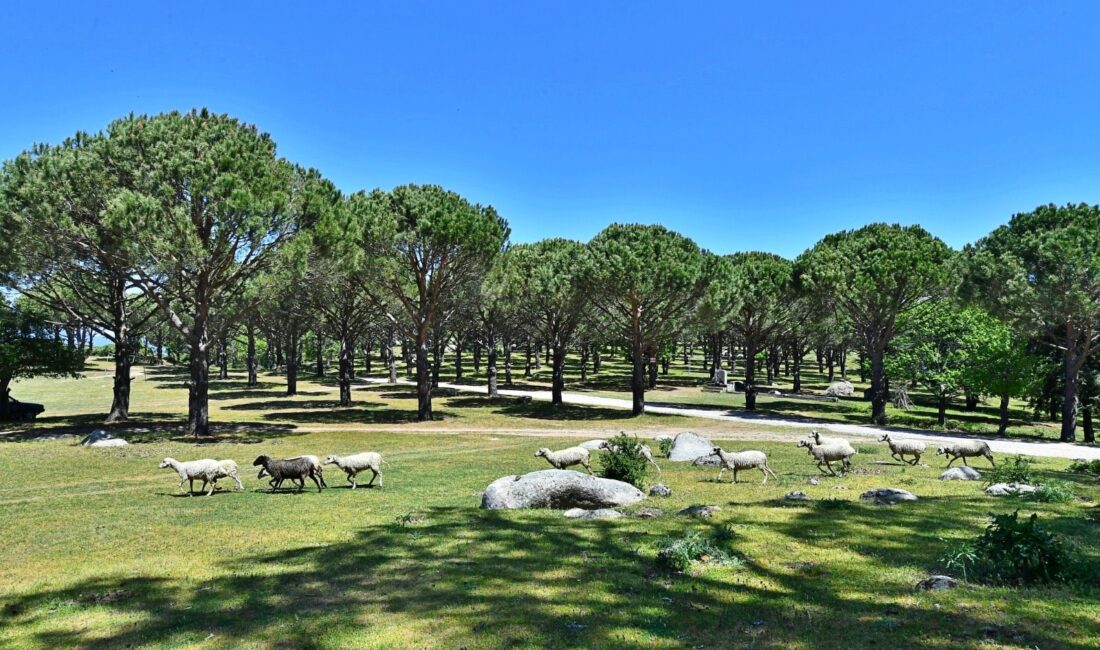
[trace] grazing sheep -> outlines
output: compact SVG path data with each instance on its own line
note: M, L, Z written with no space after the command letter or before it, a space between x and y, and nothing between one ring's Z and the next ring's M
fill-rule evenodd
M947 467L951 467L952 462L961 458L963 461L964 465L968 466L967 457L985 457L995 468L995 463L990 448L986 442L979 440L965 440L940 446L937 450L937 455L943 455L950 458Z
M536 457L544 457L555 469L563 469L575 465L580 464L587 470L589 474L593 474L589 463L590 456L589 451L581 447L572 447L557 451L552 451L547 448L541 448L533 455Z
M761 470L764 475L762 485L766 483L769 475L778 480L778 478L768 465L766 454L760 451L750 450L735 452L726 452L719 447L715 446L710 455L718 457L720 462L720 471L715 481L720 481L723 472L728 469L733 471L733 483L737 483L737 474L739 470L756 468Z
M638 446L641 454L645 459L655 467L659 474L662 472L658 464L656 463L650 447L644 443L640 443ZM603 441L599 445L598 449L610 451L613 453L617 453L618 449L616 445L607 441Z
M323 476L323 466L319 458L314 455L301 455L285 459L288 460L293 460L304 459L310 461L313 466L316 478L320 481L321 486L327 488L327 484ZM258 479L268 475L264 468L261 469L257 476Z
M896 460L913 465L919 463L921 456L925 453L926 447L926 443L915 440L895 440L891 439L889 434L884 434L879 441L886 442L891 450L891 456ZM914 457L912 461L907 461L904 457L908 455Z
M308 477L314 481L320 493L322 487L317 478L317 474L313 463L307 458L299 457L292 459L275 460L266 455L261 455L255 459L252 466L262 466L267 475L271 476L269 483L272 492L276 491L284 481L288 479L298 484L298 494L304 490L304 478Z
M219 478L230 478L234 480L238 491L243 491L244 488L238 474L238 466L236 462L230 459L218 460L219 467L219 471L217 475L214 479L215 483Z
M357 485L355 478L358 472L369 469L372 473L372 477L366 487L371 487L377 478L379 488L383 487L383 479L381 465L384 461L380 453L374 452L364 452L346 456L328 455L323 464L334 464L347 474L347 479L351 484L351 489L355 489Z
M819 431L813 430L808 436L808 438L812 439L814 444L820 445L839 444L845 444L850 445L849 441L843 438L827 437L821 436Z
M826 445L817 445L805 440L799 443L799 447L806 447L811 455L817 462L818 470L825 474L822 464L827 467L831 475L836 476L836 472L832 467L831 462L842 461L842 472L850 469L851 464L850 459L858 452L850 445L837 443Z
M210 486L206 496L212 495L216 481L222 473L222 468L218 461L211 459L204 459L182 462L168 456L159 465L160 469L170 467L181 477L177 488L182 489L183 481L189 481L189 487L188 496L192 496L194 489L193 484L195 479L200 479L204 482L200 490L205 490L209 482Z

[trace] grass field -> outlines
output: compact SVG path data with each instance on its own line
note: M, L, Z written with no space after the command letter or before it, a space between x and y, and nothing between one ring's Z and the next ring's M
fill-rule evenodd
M342 648L653 647L790 648L1092 648L1100 645L1100 592L1095 583L1023 589L977 586L932 593L915 590L916 581L936 571L946 544L978 535L991 511L1033 513L1081 552L1080 575L1100 573L1099 525L1086 516L1100 494L1098 480L1064 472L1066 460L1036 460L1041 475L1070 482L1078 498L1068 503L1025 502L985 496L979 483L940 482L943 461L928 457L933 468L894 465L882 445L860 442L855 473L808 484L817 471L790 441L755 441L750 446L767 451L781 480L759 486L759 474L743 473L739 485L713 483L714 470L661 463L673 496L639 503L665 511L657 519L570 521L555 511L488 512L478 508L481 490L499 476L547 468L534 449L574 444L578 435L699 429L732 450L759 431L674 416L625 417L623 412L462 396L438 401L442 421L417 425L411 390L386 386L356 389L353 408L333 409L334 386L303 381L298 398L280 397L279 377L267 376L259 389L245 389L238 378L214 385L212 414L220 436L216 443L196 445L178 432L186 396L176 371L157 368L135 383L135 424L116 429L136 442L126 449L84 449L69 439L41 439L43 434L85 431L98 423L109 402L110 382L93 369L85 379L23 382L13 391L21 399L46 402L47 419L0 437L0 520L5 524L0 566L0 647ZM337 469L326 472L332 490L271 494L246 470L246 492L189 498L176 493L176 475L156 467L163 456L232 458L247 467L255 456L342 453L381 450L389 461L384 489L349 490ZM696 529L707 535L729 528L724 545L740 561L728 565L700 564L682 575L661 570L654 559L659 541ZM917 503L882 508L858 502L861 491L882 486L905 488L922 497ZM711 520L698 520L675 513L695 503L722 507ZM783 501L782 495L797 488L814 499L808 503Z

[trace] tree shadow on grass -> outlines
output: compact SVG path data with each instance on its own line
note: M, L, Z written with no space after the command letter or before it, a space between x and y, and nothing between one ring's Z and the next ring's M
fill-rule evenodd
M615 421L624 421L633 419L630 410L573 404L555 405L547 401L536 400L524 401L511 397L488 398L488 396L448 398L447 406L455 409L468 408L487 408L497 414L514 417L543 420L566 421L590 421L594 420ZM657 419L665 418L674 419L680 416L671 415L650 414L649 417Z
M29 638L43 647L108 648L153 644L191 645L212 637L219 647L253 644L281 649L402 643L455 647L475 641L487 647L599 647L636 648L658 646L735 647L973 647L991 641L1051 648L1084 648L1100 634L1095 620L1083 620L1075 630L1043 621L1043 612L1023 606L1012 627L990 630L981 608L935 607L925 599L911 599L911 587L880 582L852 587L849 578L808 563L772 566L746 559L743 567L712 570L691 576L666 574L655 569L651 555L636 550L653 544L646 531L604 521L579 522L528 514L433 507L407 523L379 523L358 531L352 539L322 546L307 546L230 560L221 565L222 574L204 581L150 575L91 577L61 588L40 588L13 596L4 604L2 625L11 632L34 625ZM854 540L868 571L925 561L919 547L927 539L906 534L929 527L918 512L899 509L884 513L858 507L846 512L803 509L787 533L802 540L815 531L884 528L868 540ZM690 528L717 530L719 522L689 522ZM104 613L117 618L108 628Z

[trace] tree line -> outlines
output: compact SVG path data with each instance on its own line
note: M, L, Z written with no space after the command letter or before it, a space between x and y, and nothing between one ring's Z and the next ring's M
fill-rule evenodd
M630 361L633 413L645 413L645 393L678 354L684 364L702 347L708 374L725 365L744 376L746 409L754 409L762 372L769 384L782 362L794 368L794 391L801 391L800 367L807 354L843 375L852 354L869 376L873 423L885 423L887 404L917 384L937 398L941 425L948 402L962 395L971 409L983 395L1001 399L1001 432L1005 431L1010 398L1028 398L1039 413L1058 412L1063 440L1074 440L1081 410L1086 439L1092 441L1091 407L1097 396L1094 345L1100 333L1100 208L1093 205L1042 206L1017 216L959 252L920 227L879 223L828 235L793 261L765 252L711 253L685 236L658 225L611 224L587 243L556 238L512 244L507 220L494 209L432 184L344 193L318 172L279 158L273 139L252 125L204 110L118 118L99 133L78 133L59 144L37 145L3 164L0 181L0 279L20 297L4 303L0 326L0 388L27 374L72 372L72 353L90 348L92 333L110 342L115 370L109 422L129 418L131 369L139 355L164 357L165 349L188 368L188 432L210 435L208 396L212 368L224 377L235 342L241 340L249 385L256 385L261 360L285 370L289 395L310 352L323 374L326 348L336 351L340 404L351 404L356 355L376 352L396 382L398 351L415 371L419 420L432 419L432 393L444 353L451 352L460 379L466 352L486 366L488 395L497 395L500 366L511 383L513 352L521 351L529 372L533 345L551 367L552 402L561 404L567 354L579 354L582 379L599 370L601 351L620 350Z

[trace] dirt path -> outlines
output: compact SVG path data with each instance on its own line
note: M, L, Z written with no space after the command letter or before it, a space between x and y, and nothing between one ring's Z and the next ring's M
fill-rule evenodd
M750 424L779 429L793 429L799 436L803 431L818 430L878 440L883 433L899 433L908 438L926 441L931 446L946 442L977 438L987 441L993 451L1002 454L1022 454L1034 456L1074 459L1100 459L1100 447L1079 445L1059 442L1021 441L999 438L922 432L917 430L819 421L815 422L760 416L717 409L663 404L646 406L646 413L678 415L745 425ZM568 392L563 395L564 403L629 410L632 405L629 400L609 398ZM500 389L500 395L515 397L528 396L535 400L550 401L551 393L547 390L524 390ZM440 382L440 387L466 392L485 393L485 387ZM762 433L758 436L738 433L737 439L755 439L774 440L791 439L779 433ZM554 436L591 435L596 431L576 432L546 430L542 435ZM385 384L386 379L364 378L361 382L372 384ZM398 383L413 384L412 380L400 379Z

